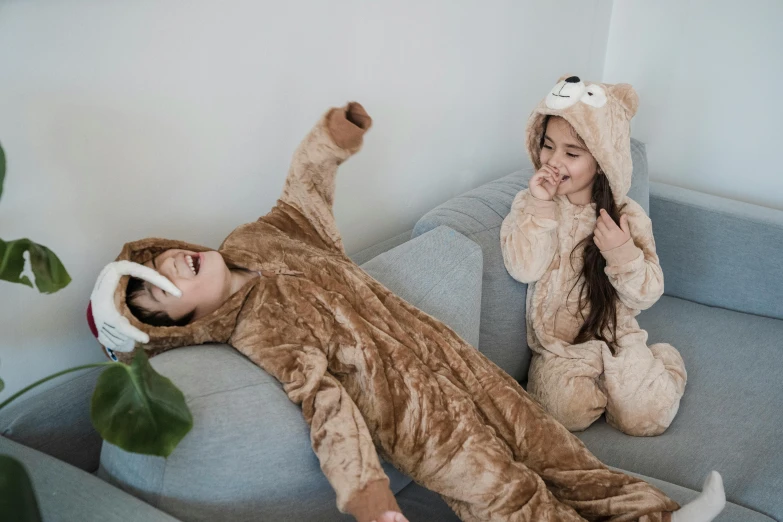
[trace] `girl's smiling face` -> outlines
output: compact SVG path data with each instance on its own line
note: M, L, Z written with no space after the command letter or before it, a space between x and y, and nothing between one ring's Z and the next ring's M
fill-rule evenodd
M592 189L598 168L597 163L571 125L563 117L552 116L547 119L541 143L540 160L542 164L546 164L556 169L561 177L561 181L557 191L557 195L568 196L571 203L581 205L589 204L592 198Z

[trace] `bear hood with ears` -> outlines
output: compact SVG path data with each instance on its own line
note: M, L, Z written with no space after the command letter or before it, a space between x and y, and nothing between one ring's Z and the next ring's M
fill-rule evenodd
M630 188L633 168L630 145L630 121L637 111L638 95L630 84L610 84L586 83L576 76L563 76L549 93L532 112L526 128L526 145L529 156L536 170L540 168L540 144L545 116L561 116L574 128L608 178L615 201L619 204L624 200Z

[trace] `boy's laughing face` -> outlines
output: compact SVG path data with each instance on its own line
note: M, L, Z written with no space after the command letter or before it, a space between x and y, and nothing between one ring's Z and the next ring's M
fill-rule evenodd
M206 316L219 308L231 296L231 273L222 256L217 251L197 252L175 249L169 249L144 265L154 269L170 280L182 293L180 299L149 283L144 282L144 291L134 299L134 303L150 311L162 311L175 320L194 312L193 320Z

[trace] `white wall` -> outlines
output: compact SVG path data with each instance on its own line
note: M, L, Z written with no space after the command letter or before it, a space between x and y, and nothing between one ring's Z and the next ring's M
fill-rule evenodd
M633 125L633 135L647 143L651 179L708 193L783 210L783 169L779 158L783 138L783 97L780 93L783 85L783 3L779 0L655 0L623 0L614 2L603 80L611 83L626 82L634 85L640 96L640 107Z
M341 168L335 213L350 252L409 229L426 210L466 190L524 165L523 129L530 110L564 72L600 78L611 11L609 0L562 0L555 19L548 2L512 0L308 1L199 1L17 0L0 5L0 139L8 155L9 172L0 209L0 238L29 236L55 250L75 280L66 290L44 297L24 287L0 283L0 375L8 384L3 396L55 370L103 358L84 321L84 308L98 270L115 256L125 241L155 235L215 246L237 225L256 218L272 207L282 186L291 152L326 108L354 99L363 102L376 121L361 153Z

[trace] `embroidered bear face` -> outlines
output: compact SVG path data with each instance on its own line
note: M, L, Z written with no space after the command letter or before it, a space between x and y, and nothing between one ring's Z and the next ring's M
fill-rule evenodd
M557 83L547 96L545 102L548 108L561 110L572 106L580 101L588 105L598 108L602 107L606 104L607 100L606 94L602 86L597 84L592 84L586 85L578 76L571 76Z

